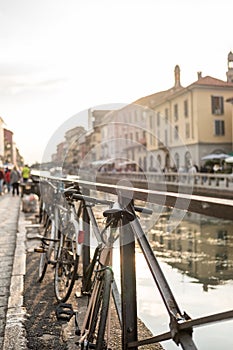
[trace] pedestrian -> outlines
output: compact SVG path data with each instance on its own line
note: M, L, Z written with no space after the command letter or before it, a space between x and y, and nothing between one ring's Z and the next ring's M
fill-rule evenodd
M6 168L5 171L4 181L7 188L8 194L10 191L11 187L11 183L10 174L11 172L9 168Z
M3 189L4 177L4 173L2 169L0 169L0 195L2 195Z
M22 170L22 173L21 173L23 180L24 183L28 182L30 175L30 169L27 164L25 164Z
M20 176L21 178L19 171L18 171L16 166L14 166L10 174L10 178L11 180L10 182L12 186L12 195L14 196L16 191L17 196L18 194L19 196L19 188Z

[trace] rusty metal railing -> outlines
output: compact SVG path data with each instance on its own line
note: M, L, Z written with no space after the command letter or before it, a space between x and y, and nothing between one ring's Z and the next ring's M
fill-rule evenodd
M197 347L193 339L194 326L203 326L209 323L213 323L233 318L233 310L223 312L192 319L186 311L182 313L160 266L155 254L150 245L145 233L142 228L140 222L135 213L135 208L133 204L134 198L136 192L141 193L141 189L134 189L134 194L130 201L126 194L129 189L124 186L111 185L79 180L73 182L77 182L85 195L89 194L90 189L101 190L101 192L109 192L117 195L116 201L134 215L134 221L129 221L126 216L121 217L119 222L120 228L120 250L121 272L121 296L118 295L113 288L114 300L119 300L116 304L122 327L122 349L137 349L141 346L161 342L167 340L173 340L177 345L181 345L182 349L187 350L195 350ZM167 311L169 318L169 331L144 339L138 340L137 317L136 273L135 266L135 244L137 241L144 256L151 274L160 294ZM86 238L87 247L90 240L90 223L96 227L98 226L91 207L87 206L83 213L84 227ZM87 265L90 258L90 253L86 247L84 260L84 264ZM60 181L64 183L69 180L53 178L54 181ZM233 202L226 203L232 208Z

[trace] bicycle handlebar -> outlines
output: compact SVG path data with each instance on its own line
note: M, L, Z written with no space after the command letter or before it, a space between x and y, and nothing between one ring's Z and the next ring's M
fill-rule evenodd
M136 206L133 206L135 211L140 212L144 214L148 214L151 215L153 214L153 210L148 208Z
M93 203L93 204L97 204L110 205L114 203L113 201L99 199L97 198L84 195L75 193L72 196L72 198L77 200L81 200Z
M78 200L82 200L88 202L90 202L94 204L113 205L114 203L113 201L100 199L93 197L92 197L77 193L73 193L76 191L71 191L72 197L72 199ZM148 208L137 206L133 206L134 210L138 212L140 212L144 214L149 214L150 216L153 212L153 210Z

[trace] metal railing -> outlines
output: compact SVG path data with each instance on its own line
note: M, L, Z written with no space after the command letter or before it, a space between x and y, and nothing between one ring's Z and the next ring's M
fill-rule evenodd
M165 183L185 185L199 186L208 187L218 187L227 189L229 188L233 190L233 174L209 173L197 173L193 174L189 173L169 172L164 173L148 172L106 172L104 173L99 173L100 176L121 177L127 178L133 180L142 181L146 181L154 183Z
M209 323L226 320L233 318L233 310L227 311L193 319L185 312L181 312L178 304L163 273L155 254L150 245L145 233L142 228L140 222L135 213L133 202L136 196L135 193L140 193L141 189L134 189L134 194L130 201L126 194L128 189L124 186L103 184L96 182L84 181L80 180L71 182L78 183L83 194L88 195L91 188L98 191L114 193L117 195L117 201L134 215L134 221L129 221L124 217L122 217L120 230L121 242L120 252L121 270L121 294L120 299L121 307L117 306L121 313L122 335L122 349L137 349L141 346L160 342L171 339L178 345L180 344L184 350L193 350L197 349L192 336L194 326L203 326ZM144 256L154 281L160 293L162 299L167 311L170 321L169 325L170 331L153 336L142 340L138 340L137 317L137 301L136 288L125 288L125 283L129 286L136 286L135 255L135 245L137 241ZM90 223L96 226L96 219L90 213L90 208L87 206L83 212L84 230L86 236L85 241L90 242ZM90 254L87 243L85 250L84 262L86 266L90 259ZM70 180L55 178L50 178L50 181L60 181L66 185L66 183L70 184ZM119 296L116 294L114 299L119 300ZM231 202L231 209L233 204Z

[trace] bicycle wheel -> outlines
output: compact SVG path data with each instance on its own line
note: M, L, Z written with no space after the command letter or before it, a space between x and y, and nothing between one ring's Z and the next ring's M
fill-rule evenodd
M42 282L44 278L47 268L49 262L51 258L53 247L55 235L55 229L53 221L48 217L47 218L45 225L44 233L42 241L41 248L42 252L40 253L39 270L38 282Z
M105 339L105 333L108 314L110 299L111 290L111 286L113 279L113 271L109 268L104 269L97 278L95 283L98 283L98 286L96 296L92 308L89 309L89 313L88 320L86 325L84 333L87 333L87 335L80 345L81 345L81 349L86 349L107 350L107 343Z
M77 278L77 273L79 261L79 257L77 254L77 250L75 237L76 233L76 228L74 224L70 222L68 229L61 233L60 238L60 242L57 255L55 270L54 281L54 285L55 295L58 301L63 302L67 301L72 291L75 281Z

